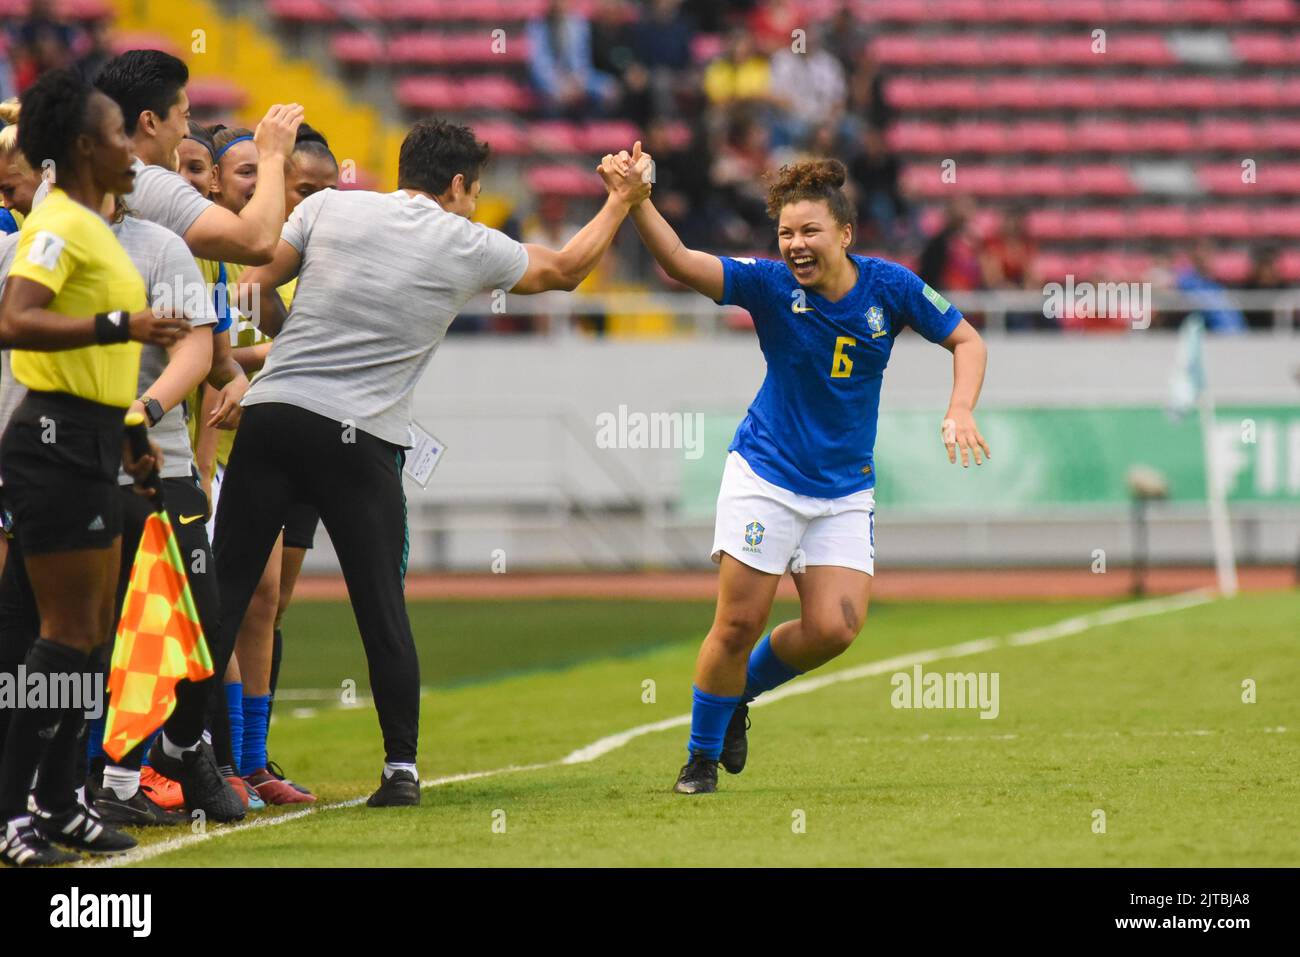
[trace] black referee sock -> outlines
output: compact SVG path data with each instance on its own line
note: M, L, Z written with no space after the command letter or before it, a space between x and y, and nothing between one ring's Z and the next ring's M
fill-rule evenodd
M43 757L59 736L61 721L67 714L65 709L48 707L18 709L11 719L0 769L0 820L7 820L27 813L27 796ZM33 675L49 675L83 672L88 665L89 657L80 651L41 637L36 641L24 662L29 682ZM76 759L68 749L69 743L66 738L59 741L61 749L68 755L69 775ZM81 728L76 727L70 744L74 750ZM58 771L53 771L57 783Z
M41 759L36 779L35 795L38 805L45 811L59 812L69 809L76 803L76 790L80 781L84 780L84 770L78 778L78 770L84 768L86 725L84 710L79 707L62 709L58 729ZM78 751L82 757L82 764L78 760Z

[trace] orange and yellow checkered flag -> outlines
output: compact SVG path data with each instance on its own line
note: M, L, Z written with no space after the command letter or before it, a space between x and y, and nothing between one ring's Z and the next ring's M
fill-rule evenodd
M160 510L148 516L136 556L118 628L108 685L110 694L104 741L105 752L118 761L161 726L176 706L175 684L181 679L200 680L213 675L213 667L171 523L166 511Z

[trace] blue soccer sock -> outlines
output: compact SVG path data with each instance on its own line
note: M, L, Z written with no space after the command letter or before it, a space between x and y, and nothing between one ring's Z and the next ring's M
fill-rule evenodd
M741 699L737 696L721 696L709 694L693 686L693 699L691 733L688 744L688 753L699 752L715 760L720 756L726 728L735 709Z
M752 700L763 692L771 690L801 674L779 659L771 647L771 632L760 640L751 653L747 668L747 682L743 697L746 702Z
M231 736L231 747L233 758L237 762L236 773L242 773L241 753L245 731L245 716L243 690L242 682L232 682L223 685L225 696Z
M267 738L270 708L270 695L245 696L243 700L244 720L241 765L244 774L251 774L266 767L267 761Z
M105 757L103 746L103 740L106 721L106 716L102 715L88 722L87 731L87 756L88 766L93 767L96 759Z

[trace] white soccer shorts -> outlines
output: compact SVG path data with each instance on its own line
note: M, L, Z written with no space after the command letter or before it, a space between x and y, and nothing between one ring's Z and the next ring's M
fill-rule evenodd
M740 454L732 450L727 459L718 499L712 559L717 564L723 552L752 567L770 574L783 574L788 566L795 570L807 565L829 565L847 567L874 575L874 489L868 489L838 498L819 498L800 495L775 485L756 475Z

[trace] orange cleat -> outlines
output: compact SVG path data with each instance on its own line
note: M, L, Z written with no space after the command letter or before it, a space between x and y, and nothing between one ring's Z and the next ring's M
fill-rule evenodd
M157 805L167 810L175 810L183 808L185 803L180 783L165 777L148 765L141 769L140 787L145 789L149 798Z

